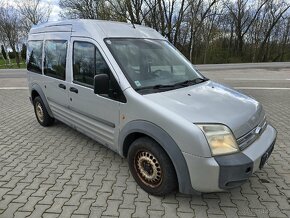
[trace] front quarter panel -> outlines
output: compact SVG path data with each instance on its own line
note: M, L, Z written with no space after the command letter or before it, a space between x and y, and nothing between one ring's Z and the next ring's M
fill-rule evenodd
M161 106L145 98L141 95L137 93L131 88L130 88L125 91L127 103L120 106L120 114L121 118L120 127L121 131L130 121L143 120L152 123L160 128L166 132L175 142L178 146L181 151L194 155L202 157L211 157L211 153L207 142L205 137L200 129L194 124L168 109Z

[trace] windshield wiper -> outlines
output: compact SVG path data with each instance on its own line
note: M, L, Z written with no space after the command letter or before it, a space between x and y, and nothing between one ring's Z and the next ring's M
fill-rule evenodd
M206 78L196 78L192 80L185 80L185 81L174 84L174 86L180 86L178 85L184 86L188 86L201 83L210 80Z
M173 84L168 84L162 85L164 84L159 84L152 86L142 87L134 89L137 91L144 90L168 90L173 89L177 87L181 87L188 86L204 82L210 80L206 78L195 78L197 79L182 81L184 82L180 82Z
M148 89L159 90L166 89L170 89L175 87L175 85L170 85L156 84L158 85L143 87L137 88L135 89L136 91Z
M175 85L167 85L157 84L159 85L155 85L151 88L154 89L163 89L166 88L164 89L171 88L175 87Z

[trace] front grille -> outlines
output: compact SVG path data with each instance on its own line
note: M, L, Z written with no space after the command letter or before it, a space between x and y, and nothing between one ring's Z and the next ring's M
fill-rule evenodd
M263 133L267 126L267 122L265 116L263 120L258 126L257 126L249 132L238 139L237 138L237 142L239 146L240 150L243 150L253 143L259 136Z

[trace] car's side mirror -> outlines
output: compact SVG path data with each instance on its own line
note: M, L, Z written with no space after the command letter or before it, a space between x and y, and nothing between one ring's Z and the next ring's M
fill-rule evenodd
M109 94L109 76L106 74L99 74L94 77L94 93L97 94Z

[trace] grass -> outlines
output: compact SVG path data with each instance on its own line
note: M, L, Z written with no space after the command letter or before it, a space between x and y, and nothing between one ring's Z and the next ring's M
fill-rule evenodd
M15 59L11 59L11 64L10 66L7 62L7 65L3 59L0 59L0 69L18 69L18 67L16 63ZM20 68L26 68L26 65L24 61L21 61L20 64Z

